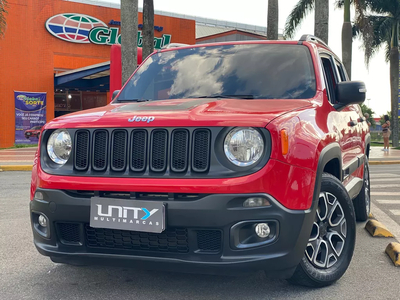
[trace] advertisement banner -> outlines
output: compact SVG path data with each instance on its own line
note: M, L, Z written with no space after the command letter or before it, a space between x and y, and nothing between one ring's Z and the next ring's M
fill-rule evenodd
M22 92L14 91L15 105L15 144L37 144L41 129L46 122L46 93L42 93Z

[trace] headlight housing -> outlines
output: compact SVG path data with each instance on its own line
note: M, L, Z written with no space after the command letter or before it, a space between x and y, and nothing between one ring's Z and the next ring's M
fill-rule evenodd
M64 165L68 160L70 156L72 145L71 137L67 130L63 129L58 129L51 134L49 139L47 143L47 152L51 160L57 164Z
M242 167L247 167L253 165L259 161L262 156L264 152L264 141L262 135L256 129L248 127L239 127L230 131L227 135L224 142L224 151L226 156L230 162L237 166Z

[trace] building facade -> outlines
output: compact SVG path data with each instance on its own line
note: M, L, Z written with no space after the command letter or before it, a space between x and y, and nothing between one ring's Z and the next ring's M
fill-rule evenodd
M120 41L120 9L116 6L108 5L99 6L93 1L88 1L50 0L13 0L8 2L8 13L6 17L7 26L4 37L0 39L0 148L13 146L15 139L15 104L14 91L20 91L37 93L45 92L47 97L46 120L48 121L58 115L83 109L105 105L110 98L109 93L101 83L96 86L83 85L71 87L67 89L57 88L55 84L55 75L92 65L100 65L110 60L110 45ZM155 14L155 43L156 47L166 43L178 43L195 44L195 20L159 15ZM139 43L141 36L142 12L139 12ZM84 78L92 81L100 78Z

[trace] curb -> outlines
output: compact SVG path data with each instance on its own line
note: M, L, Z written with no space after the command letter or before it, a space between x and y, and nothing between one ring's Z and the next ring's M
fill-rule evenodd
M400 266L400 243L390 242L392 243L389 243L385 251L391 259L393 262L395 266Z
M0 170L5 171L32 171L32 165L0 165Z
M387 165L396 164L400 164L400 160L395 160L393 161L369 161L369 165Z
M392 233L381 223L376 220L370 220L366 223L365 228L373 237L394 237Z

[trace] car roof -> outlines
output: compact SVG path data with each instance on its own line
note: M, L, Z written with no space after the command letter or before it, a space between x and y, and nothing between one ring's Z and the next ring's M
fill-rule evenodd
M293 40L255 40L239 41L217 42L197 44L192 45L186 44L173 43L159 50L159 52L163 52L175 50L180 49L194 48L215 46L222 45L235 45L258 44L281 44L296 45L300 45L304 43L310 43L314 44L317 48L321 48L329 52L334 53L327 44L320 39L312 35L306 34L301 37L299 41Z

